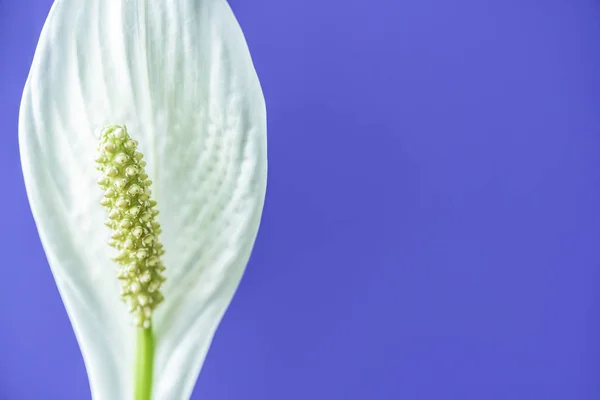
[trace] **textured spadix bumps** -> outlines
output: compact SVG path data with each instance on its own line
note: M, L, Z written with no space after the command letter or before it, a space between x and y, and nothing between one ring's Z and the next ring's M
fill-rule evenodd
M153 309L165 299L159 289L165 278L160 274L165 268L159 259L164 253L163 247L157 238L161 231L160 224L155 220L158 213L155 201L151 199L151 181L145 171L146 164L141 153L137 151L137 142L130 137L125 126L112 126L103 130L98 148L97 168L103 173L98 182L105 194L100 203L108 209L108 218L105 224L113 230L109 244L117 249L118 253L114 259L119 265L117 276L122 282L121 296L128 305L135 318L136 325L146 328L150 326Z
M157 217L156 201L152 200L150 187L152 183L145 171L146 164L141 153L137 151L137 142L130 137L125 126L111 126L103 130L98 149L97 168L103 173L98 183L104 191L104 197L100 203L108 209L108 219L105 224L114 231L108 244L119 250L114 260L120 265L116 276L122 281L121 296L135 316L135 324L146 328L150 326L152 312L164 299L159 289L165 278L160 274L165 268L159 259L165 252L162 245L158 240L158 236L161 231Z

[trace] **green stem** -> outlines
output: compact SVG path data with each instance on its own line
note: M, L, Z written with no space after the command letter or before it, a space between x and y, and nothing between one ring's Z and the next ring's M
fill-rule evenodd
M135 400L151 400L152 396L153 378L154 351L155 345L153 333L151 327L147 328L137 328L137 350L135 370Z

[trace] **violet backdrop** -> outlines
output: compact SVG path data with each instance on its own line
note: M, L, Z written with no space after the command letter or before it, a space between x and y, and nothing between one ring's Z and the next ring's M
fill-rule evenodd
M303 0L230 0L245 33L267 100L270 174L264 216L252 259L236 296L219 329L192 399L229 400L507 400L600 399L600 72L600 2L589 0ZM0 0L0 269L0 400L39 399L82 400L90 397L83 361L44 255L27 202L19 161L17 127L20 97L50 0Z

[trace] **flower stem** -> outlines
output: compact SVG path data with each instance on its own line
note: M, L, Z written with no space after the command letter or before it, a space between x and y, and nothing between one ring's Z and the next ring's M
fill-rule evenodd
M135 400L151 400L152 396L153 378L154 350L155 342L151 326L147 328L137 328L137 350L135 370Z

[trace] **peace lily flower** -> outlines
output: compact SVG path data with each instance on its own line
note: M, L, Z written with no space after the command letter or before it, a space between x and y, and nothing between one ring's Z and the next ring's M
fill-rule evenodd
M94 400L142 399L169 400L188 399L217 327L241 279L258 230L266 186L266 123L264 99L243 34L225 0L85 0L57 0L53 5L41 35L23 95L19 125L20 154L29 201L45 252L80 346L88 374Z

